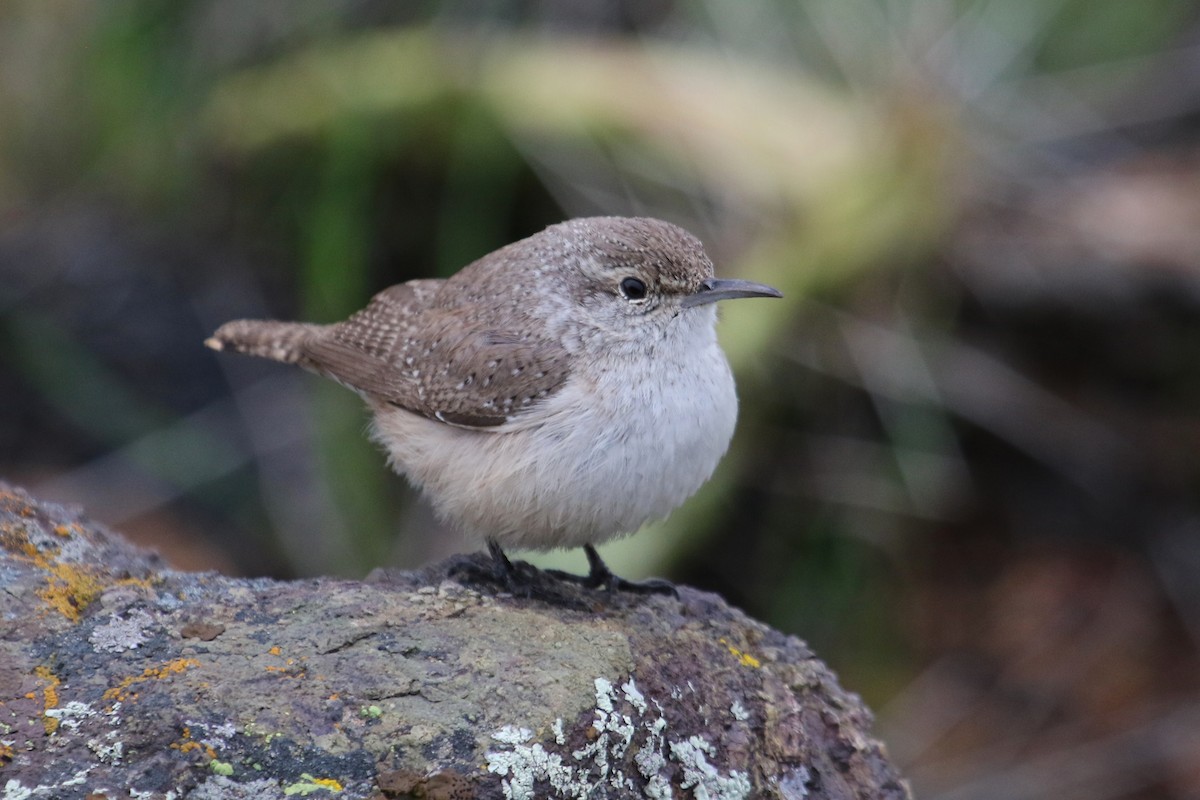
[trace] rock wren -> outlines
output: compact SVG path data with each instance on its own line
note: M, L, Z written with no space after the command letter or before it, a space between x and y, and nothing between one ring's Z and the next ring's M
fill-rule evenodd
M585 585L657 590L670 586L663 581L636 585L613 576L593 547L668 515L708 479L729 445L738 412L734 381L716 337L716 300L749 297L782 297L773 287L741 280L717 279L699 240L677 226L650 218L596 217L567 221L484 256L449 278L413 280L381 291L363 310L335 325L243 320L223 324L205 344L301 366L342 383L362 396L373 413L372 437L387 451L391 465L423 491L443 519L487 540L499 580L512 586L516 575L501 546L542 550L582 546L591 566Z

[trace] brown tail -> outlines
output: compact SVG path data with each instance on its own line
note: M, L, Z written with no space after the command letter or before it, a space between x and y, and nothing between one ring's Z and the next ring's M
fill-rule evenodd
M302 360L304 342L323 327L317 324L251 320L236 320L223 324L204 344L219 352L227 349L246 354L270 359L286 363L298 363Z

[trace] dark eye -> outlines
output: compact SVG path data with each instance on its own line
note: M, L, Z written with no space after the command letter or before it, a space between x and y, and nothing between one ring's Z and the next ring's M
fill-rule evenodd
M633 301L637 301L644 300L647 295L647 287L643 281L635 277L626 277L621 282L619 286L621 294L628 300Z

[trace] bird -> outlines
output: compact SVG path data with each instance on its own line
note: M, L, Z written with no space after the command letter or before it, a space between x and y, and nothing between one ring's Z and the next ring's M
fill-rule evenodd
M205 343L210 347L293 364L342 384L361 396L372 414L371 437L386 452L390 465L418 488L443 520L487 542L494 579L513 589L523 580L503 549L547 550L582 547L590 565L586 577L554 573L593 588L654 592L675 590L665 581L630 582L611 573L595 545L635 532L648 522L664 518L705 484L732 441L738 405L733 376L716 336L717 300L783 296L775 287L744 280L718 278L701 242L680 226L648 217L573 218L485 255L446 279L416 279L381 290L364 308L343 321L330 324L239 319L222 324Z

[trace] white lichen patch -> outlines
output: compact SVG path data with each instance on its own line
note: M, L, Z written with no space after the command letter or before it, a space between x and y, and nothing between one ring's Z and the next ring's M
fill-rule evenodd
M71 701L60 707L47 709L44 713L46 717L56 720L60 730L64 728L76 731L89 719L99 717L108 728L102 736L91 738L86 741L86 745L95 755L100 762L112 765L120 764L124 753L124 745L120 738L119 728L121 721L119 714L121 702L115 702L112 707L101 712L97 710L89 704L78 701Z
M613 709L614 690L611 682L606 679L601 677L594 680L596 692L596 707L598 712L607 713L611 713Z
M552 732L554 733L556 745L566 745L566 738L563 726L563 722L561 718L557 718L552 727Z
M698 799L727 800L748 797L751 787L748 777L737 771L731 771L728 776L721 775L717 769L707 761L708 757L714 754L711 744L699 736L691 736L686 741L670 743L671 755L683 766L684 778L680 787L693 790L694 796Z
M237 728L233 723L227 722L216 724L212 724L202 721L187 719L184 723L192 739L202 745L209 747L218 752L227 747L230 739L237 733Z
M115 617L105 624L95 628L89 637L89 641L97 651L116 653L134 649L145 643L150 638L146 630L155 624L153 618L144 611L136 610L123 617Z
M534 797L534 785L537 780L548 781L558 797L585 798L589 796L589 786L576 778L576 769L564 764L561 755L548 753L540 744L529 745L516 745L511 751L499 752L488 752L487 757L489 771L508 776L502 783L504 794L508 800L515 800Z
M60 726L76 730L80 727L83 721L96 715L96 710L91 705L78 701L71 701L61 707L45 709L44 716L57 720Z
M632 705L639 714L645 714L648 708L645 698L637 688L632 678L621 686L625 699Z
M515 745L523 744L533 737L532 731L526 728L507 725L492 735L493 739L501 743Z
M62 796L62 789L78 786L85 783L92 768L88 767L76 772L70 777L52 786L40 785L32 787L26 787L15 779L11 779L6 782L1 800L30 800L34 798L56 798Z
M669 783L663 775L668 763L665 754L663 733L667 727L666 721L661 716L647 727L648 734L646 742L635 755L634 760L640 774L647 779L645 795L652 800L667 800L674 795Z
M750 716L748 711L743 707L739 701L735 700L730 707L730 712L736 721L746 721Z
M111 730L104 740L91 739L86 744L101 762L114 765L120 764L123 755L124 743L116 739L116 732Z
M576 800L606 796L609 787L623 796L638 791L637 776L645 783L643 794L652 800L673 800L674 794L670 781L672 772L681 773L679 787L700 800L745 800L752 788L747 775L734 769L724 774L708 761L716 752L711 742L696 734L676 741L666 734L669 726L658 700L648 701L631 678L620 687L622 699L633 712L629 715L618 709L618 699L613 683L604 678L595 678L594 737L588 744L567 754L548 751L541 743L530 743L534 735L528 728L506 725L491 736L506 748L486 753L488 771L502 776L503 795L510 800L524 800L536 797L552 797ZM561 718L552 727L555 743L561 747L567 742ZM637 775L625 774L624 757L632 749ZM548 783L550 794L541 790ZM651 711L651 701L658 712Z
M14 779L11 779L6 782L4 789L3 800L28 800L34 796L34 789L23 786L20 782Z

